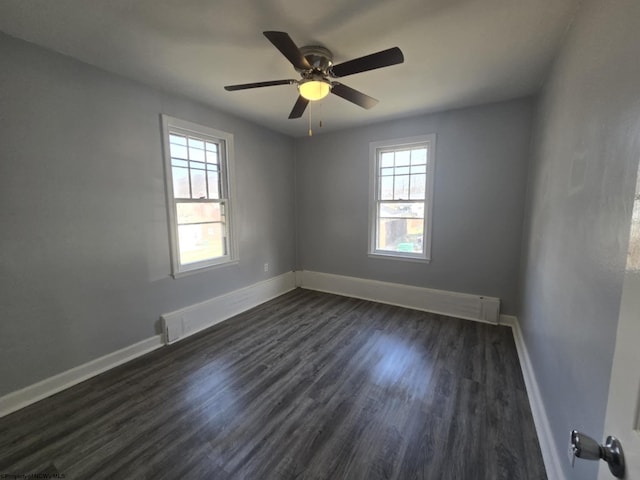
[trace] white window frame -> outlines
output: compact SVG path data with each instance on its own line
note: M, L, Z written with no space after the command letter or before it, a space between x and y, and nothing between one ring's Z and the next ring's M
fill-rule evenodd
M373 142L370 143L370 168L369 217L369 238L368 255L373 258L381 258L405 261L424 262L431 262L433 192L434 186L436 134L425 135ZM424 208L423 253L403 252L397 252L377 249L378 221L378 203L383 200L379 200L379 160L381 151L398 150L425 144L427 145L427 163Z
M166 199L170 239L171 275L175 278L225 265L238 263L238 246L234 227L235 223L233 210L235 205L234 170L234 138L233 134L166 115L162 114L161 119L162 125ZM172 167L169 139L169 133L176 133L182 135L190 135L217 143L219 147L221 170L221 181L224 182L223 188L226 192L226 196L223 200L225 210L226 232L226 255L203 261L186 264L180 264L178 227L176 206L182 199L174 199Z

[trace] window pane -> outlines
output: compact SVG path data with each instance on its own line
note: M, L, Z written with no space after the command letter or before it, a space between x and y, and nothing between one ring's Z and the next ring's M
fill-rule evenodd
M191 170L191 182L192 194L191 198L197 199L202 198L206 198L207 196L206 188L205 171L201 170Z
M206 142L206 149L207 151L216 152L218 151L218 144L209 142Z
M210 163L218 163L218 153L216 152L206 150L206 161Z
M386 152L381 154L380 165L380 167L393 167L394 163L394 153L392 152Z
M427 155L427 151L426 148L422 148L418 149L415 149L411 151L411 164L413 165L422 164L426 164Z
M378 232L376 249L381 250L404 253L412 253L423 254L424 222L423 218L380 218L378 222Z
M224 223L206 223L204 224L178 225L179 248L180 264L188 264L212 259L226 255L226 244Z
M421 173L426 173L426 165L421 165L417 166L412 166L411 168L411 172L412 174Z
M399 167L395 168L395 174L398 175L408 175L410 172L410 167L408 166L404 167Z
M173 167L172 170L173 184L173 188L174 198L190 198L189 181L188 173L188 169L184 168L177 167Z
M396 167L401 166L406 166L410 164L410 150L405 150L403 151L399 151L395 152L395 165Z
M401 176L395 176L394 193L394 199L399 200L404 200L409 199L409 175L405 175Z
M187 148L184 146L171 143L170 146L170 156L173 158L187 159L188 157Z
M219 174L215 172L210 171L207 173L208 177L209 199L220 199Z
M205 146L205 142L201 140L193 138L189 138L188 140L188 144L190 148L201 149L199 150L204 150Z
M205 153L203 149L200 149L189 147L189 159L193 161L204 162L205 162Z
M178 145L182 145L186 147L187 143L186 137L178 135L172 134L171 133L169 137L170 139L170 143Z
M382 168L380 171L380 175L383 176L389 176L394 174L395 169L393 168Z
M380 202L378 215L379 217L400 218L424 218L424 202L401 202L403 203L395 202Z
M181 160L173 158L172 157L171 162L172 166L184 167L187 168L189 163L187 160Z
M422 174L418 175L412 175L410 183L410 198L417 200L425 198L426 178L426 174Z
M188 202L190 203L177 203L176 206L177 221L180 225L184 224L213 222L218 222L222 221L221 204L209 202L197 203Z
M393 200L393 182L394 178L390 176L386 177L380 177L380 187L379 198L382 200Z

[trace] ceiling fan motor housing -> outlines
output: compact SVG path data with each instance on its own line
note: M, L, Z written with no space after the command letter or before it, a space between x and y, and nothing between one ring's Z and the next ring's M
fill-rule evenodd
M333 55L327 48L320 46L306 46L299 49L301 53L312 67L312 71L295 68L296 70L302 74L304 78L310 78L317 77L319 73L323 78L327 78L329 75L329 70L333 63Z

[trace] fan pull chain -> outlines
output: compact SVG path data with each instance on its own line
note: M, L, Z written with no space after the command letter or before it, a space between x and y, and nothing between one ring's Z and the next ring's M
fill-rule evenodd
M313 102L309 102L308 109L308 116L309 126L308 135L309 137L313 136L312 125L312 113L311 113ZM320 103L319 124L319 128L323 128L322 115L322 103Z

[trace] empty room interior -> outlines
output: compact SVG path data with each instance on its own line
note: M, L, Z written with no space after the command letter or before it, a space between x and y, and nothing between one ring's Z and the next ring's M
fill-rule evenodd
M365 0L353 2L290 0L155 1L3 0L0 4L0 444L0 477L39 478L388 479L459 479L640 480L639 389L640 193L640 3L636 0Z

